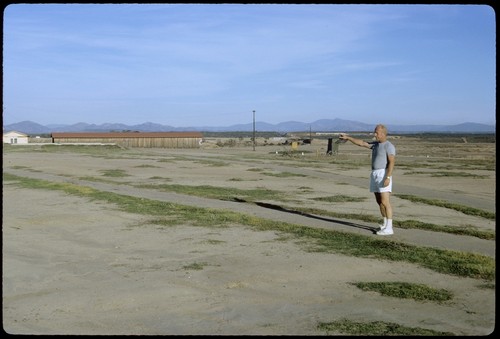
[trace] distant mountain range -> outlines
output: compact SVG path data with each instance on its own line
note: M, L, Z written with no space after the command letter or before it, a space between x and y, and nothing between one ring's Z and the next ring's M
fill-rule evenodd
M199 127L176 127L148 122L136 125L129 125L118 123L105 123L100 125L84 123L83 122L70 125L59 125L53 124L44 126L31 121L20 122L3 126L4 132L11 131L17 131L30 135L45 134L49 134L53 132L113 132L126 131L156 132L183 131L220 132L240 132L253 131L253 123L235 125L223 127L211 127L207 126ZM340 119L323 119L308 123L293 121L284 122L276 124L271 124L263 122L256 122L256 131L263 132L267 131L284 133L291 132L303 132L307 131L320 132L350 132L373 131L375 125L359 122ZM467 122L455 125L387 125L390 133L423 133L427 132L436 133L495 133L495 125L491 125Z

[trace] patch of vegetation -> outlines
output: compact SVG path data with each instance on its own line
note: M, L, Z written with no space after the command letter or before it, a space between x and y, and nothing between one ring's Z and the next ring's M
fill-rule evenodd
M315 231L300 230L299 234L306 233L314 233L315 243L309 247L309 251L313 252L333 252L360 257L378 258L383 260L400 261L413 263L433 270L445 274L473 277L482 279L493 280L495 275L495 264L494 259L488 256L473 253L454 251L429 247L421 247L394 241L351 234L342 234L330 233L323 235L321 233L326 230L315 229Z
M107 178L98 177L88 176L84 176L77 179L81 180L95 182L99 182L111 184L117 184L121 185L126 184L130 184L128 183L121 182Z
M222 167L229 166L229 164L228 163L223 161L209 160L196 160L195 163L197 163L208 166L213 167Z
M226 241L214 239L206 239L208 240L204 240L203 243L214 245L224 243L226 243Z
M449 164L444 169L451 169L449 168L460 169L479 170L483 170L496 171L496 157L487 157L490 159L473 159L475 160L467 159L456 159L451 168Z
M69 152L82 154L97 155L107 155L115 153L122 153L124 149L120 146L116 145L73 145L55 144L50 145L42 145L42 151L54 153L59 152Z
M477 286L477 288L484 289L493 289L494 291L495 287L495 283L494 283L486 282L488 283L481 284Z
M428 142L435 142L439 144L448 143L463 143L463 137L465 136L469 144L470 143L496 143L496 133L469 133L461 134L451 133L429 132L424 132L422 133L416 133L411 135L412 137Z
M202 263L195 262L188 265L183 266L182 268L185 270L202 270L205 266L209 265L208 264L204 262Z
M232 224L245 225L260 231L274 231L292 235L303 240L309 246L308 250L319 252L330 252L366 258L408 262L428 268L441 273L487 280L495 280L495 259L484 255L425 247L421 247L373 237L327 229L315 228L260 218L250 215L230 211L179 205L172 203L123 195L68 183L58 183L42 180L29 178L3 173L3 180L25 188L59 190L71 194L116 205L119 209L126 212L158 217L153 223L161 224L164 219L168 225L172 225L174 218L179 225L183 223L206 227L228 227Z
M262 172L263 175L271 176L276 177L306 177L306 175L302 174L295 173L289 172Z
M197 186L158 184L153 185L149 184L135 185L141 188L158 189L180 193L228 201L243 200L246 202L251 202L259 200L276 199L287 200L282 192L263 189L247 190L241 190L233 188L229 188L209 186ZM482 230L473 225L463 226L440 225L408 219L406 220L393 220L394 227L405 229L416 229L460 235L471 236L487 240L496 240L496 235L494 231ZM371 215L346 213L339 213L315 208L279 206L282 208L300 213L327 216L337 218L363 221L373 223L379 222L379 218ZM311 198L314 200L333 202L357 202L367 199L363 197L354 197L341 195L339 196L316 198ZM127 182L120 182L102 178L86 176L78 178L81 180L114 184L131 184ZM159 179L167 181L171 180L170 178L158 177L153 177L150 179ZM300 187L306 191L307 187Z
M438 225L409 219L407 220L397 220L393 221L393 226L404 229L419 229L437 232L447 233L451 234L460 235L472 236L478 238L488 240L496 240L496 235L495 231L486 230L482 230L475 226L474 225L462 226Z
M355 197L343 195L338 195L334 196L322 197L311 198L311 200L319 201L336 203L347 202L361 202L366 200L366 197Z
M261 172L264 170L260 168L250 168L248 169L246 170L248 171L257 172Z
M170 181L173 179L166 177L157 176L153 176L151 177L150 178L150 179L155 180L161 180Z
M432 177L469 177L478 179L489 178L489 176L487 175L480 175L464 172L453 172L449 171L431 172L416 171L412 171L410 172L406 172L403 174L408 175L412 175L421 174L428 175Z
M130 176L124 170L118 169L111 169L107 170L101 170L103 176L110 177L123 177Z
M148 164L144 164L135 166L133 167L137 168L161 168L158 166L156 166Z
M429 301L442 302L452 300L453 294L447 290L443 289L435 289L425 285L421 284L402 282L357 282L352 284L364 291L374 291L380 293L381 295L405 299L412 299L420 301Z
M414 202L419 203L452 209L463 213L469 215L481 217L491 220L495 220L495 213L475 208L436 199L430 199L419 197L412 195L397 194L396 197Z
M413 171L417 168L420 168L428 170L444 170L441 174L450 172L450 170L456 170L461 174L464 169L473 170L478 170L495 171L496 167L495 159L448 159L444 164L442 159L436 160L431 158L420 161L416 161L412 160L406 163L407 159L399 158L398 163L398 169L404 169L409 171L404 173L405 175L418 174L432 174L432 172L426 171ZM472 175L468 173L464 176L468 177ZM462 176L452 174L451 176Z
M440 232L452 234L472 236L482 239L490 240L494 240L496 236L494 231L481 230L474 226L458 226L440 225L412 220L393 220L393 226L405 229L421 229L429 231ZM279 206L281 208L295 212L306 214L325 216L342 219L357 220L372 223L376 223L380 222L379 218L371 215L351 213L341 213L324 210L316 208Z
M159 162L164 163L162 162L168 163L175 162L178 160L175 158L170 157L168 158L163 158L156 160Z
M20 145L14 145L7 143L3 143L3 145L2 149L3 153L23 153L36 151L37 152L41 152L42 150L41 145L33 144L24 145L18 146Z
M219 147L235 147L238 143L236 139L228 139L223 141L219 139L218 141L217 139L216 145Z
M271 199L285 199L285 194L279 191L271 190L265 188L247 189L246 190L229 187L220 187L208 185L203 185L195 186L175 184L161 184L157 185L144 184L135 186L141 188L156 189L190 195L222 200L231 201L241 199L246 201L250 200L251 201Z
M270 154L275 154L283 156L292 157L297 157L312 153L311 151L305 150L282 150L284 151L280 151L270 152Z
M445 332L416 327L408 327L394 323L380 321L366 322L358 322L345 319L341 319L333 322L320 322L317 327L320 331L325 331L327 335L331 334L344 334L364 336L454 336L455 334L451 332Z

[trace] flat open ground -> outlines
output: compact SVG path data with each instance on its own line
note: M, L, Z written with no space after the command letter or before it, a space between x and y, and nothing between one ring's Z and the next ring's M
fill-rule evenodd
M437 249L495 259L495 239L396 225L394 235L385 237L374 234L378 223L362 217L379 217L378 207L368 189L370 151L348 144L340 145L339 155L326 156L326 140L314 140L311 145L302 145L292 154L290 146L274 145L251 147L218 147L226 141L213 138L198 149L126 149L102 146L3 146L3 330L10 334L163 335L309 335L345 334L337 329L327 331L319 325L344 319L362 323L377 322L463 335L488 335L495 329L495 279L447 274L419 263L367 255L346 254L333 248L324 251L313 239L271 226L285 223L358 236L367 241L379 241L380 247L400 246L407 251ZM495 143L449 142L428 141L414 137L402 137L392 140L398 150L392 200L395 222L414 220L430 224L495 233L495 220L457 210L402 198L402 194L442 201L469 208L495 213ZM354 284L361 282L407 282L449 291L454 296L447 302L398 298L360 289ZM172 210L149 213L133 212L100 198L85 196L90 190L106 195L140 198L135 203L155 201ZM175 216L178 205L207 209L206 223ZM271 228L263 230L243 221L243 215L270 221ZM242 216L241 222L219 222L216 216L230 211ZM52 189L21 184L28 178L61 185ZM301 208L316 208L315 212L299 212ZM59 187L76 187L80 194ZM167 218L160 212L171 213Z

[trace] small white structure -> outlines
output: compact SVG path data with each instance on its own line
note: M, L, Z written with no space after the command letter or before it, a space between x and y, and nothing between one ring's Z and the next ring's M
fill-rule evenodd
M28 135L20 132L15 131L11 131L3 134L3 143L14 144L28 144Z

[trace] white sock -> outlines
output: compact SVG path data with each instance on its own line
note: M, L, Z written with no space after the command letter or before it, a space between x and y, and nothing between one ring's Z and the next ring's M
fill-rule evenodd
M383 226L380 231L377 232L378 235L392 235L394 232L392 226L392 219L387 219L387 222L384 228Z

